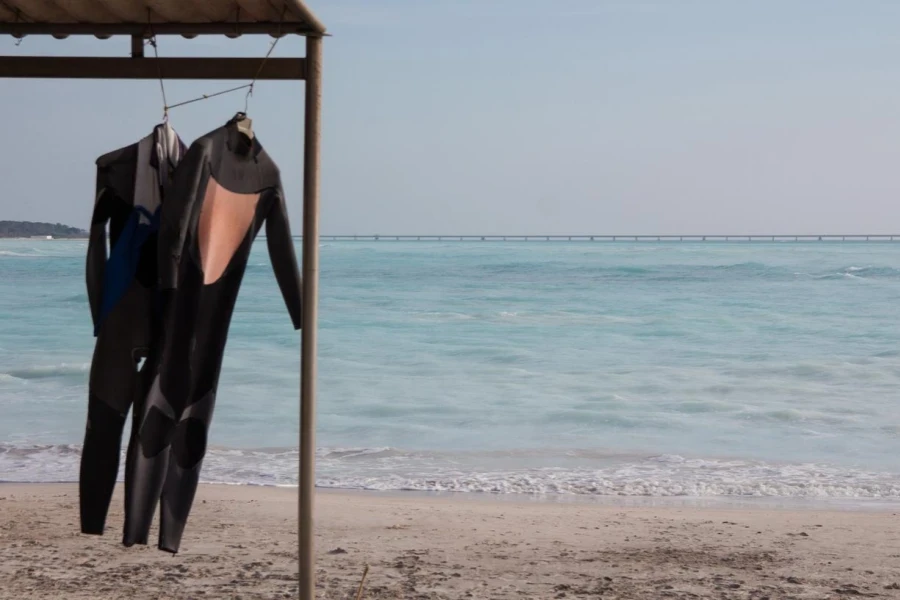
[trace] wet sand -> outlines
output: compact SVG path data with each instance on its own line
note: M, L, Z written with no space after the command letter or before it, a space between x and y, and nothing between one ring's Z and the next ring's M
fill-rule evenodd
M357 493L320 493L317 500L317 549L319 598L353 599L365 565L370 566L363 599L517 599L544 598L781 600L786 599L900 598L900 517L897 512L683 507L629 507L589 504L497 501L473 495L445 498ZM0 599L243 599L296 598L296 489L202 485L179 553L176 557L151 547L121 547L121 489L114 500L106 536L82 536L77 529L77 487L69 484L24 485L0 483Z

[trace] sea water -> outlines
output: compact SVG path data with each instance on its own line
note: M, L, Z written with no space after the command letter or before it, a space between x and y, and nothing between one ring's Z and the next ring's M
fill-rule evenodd
M900 243L661 243L607 242L448 243L378 241L321 244L317 485L338 488L606 496L758 497L900 501ZM76 481L86 415L88 374L94 342L84 278L86 241L0 241L0 481ZM205 481L271 485L296 484L300 337L292 328L263 243L255 243L231 325L203 475Z

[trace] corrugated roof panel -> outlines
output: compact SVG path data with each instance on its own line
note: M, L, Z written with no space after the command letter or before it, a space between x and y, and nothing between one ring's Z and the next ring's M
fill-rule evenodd
M153 26L158 33L190 35L208 33L212 34L233 33L296 33L308 35L324 34L326 29L301 0L0 0L0 33L39 35L95 34L100 35L145 33Z

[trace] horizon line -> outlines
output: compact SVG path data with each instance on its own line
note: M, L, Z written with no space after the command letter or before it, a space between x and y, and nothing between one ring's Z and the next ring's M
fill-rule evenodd
M454 240L520 240L527 239L582 240L587 239L614 240L668 240L677 239L681 240L726 239L819 239L900 238L900 233L809 233L805 234L785 233L775 234L319 234L320 238L344 239L352 241L356 239L395 240L418 240L427 241L441 239ZM302 234L296 234L292 238L303 238Z

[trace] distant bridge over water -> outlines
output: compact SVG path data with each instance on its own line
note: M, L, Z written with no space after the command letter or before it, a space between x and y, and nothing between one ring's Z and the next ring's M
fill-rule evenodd
M443 242L549 242L558 241L587 242L877 242L900 242L900 234L808 234L804 235L482 235L320 235L320 241L349 241L372 242L376 241Z

